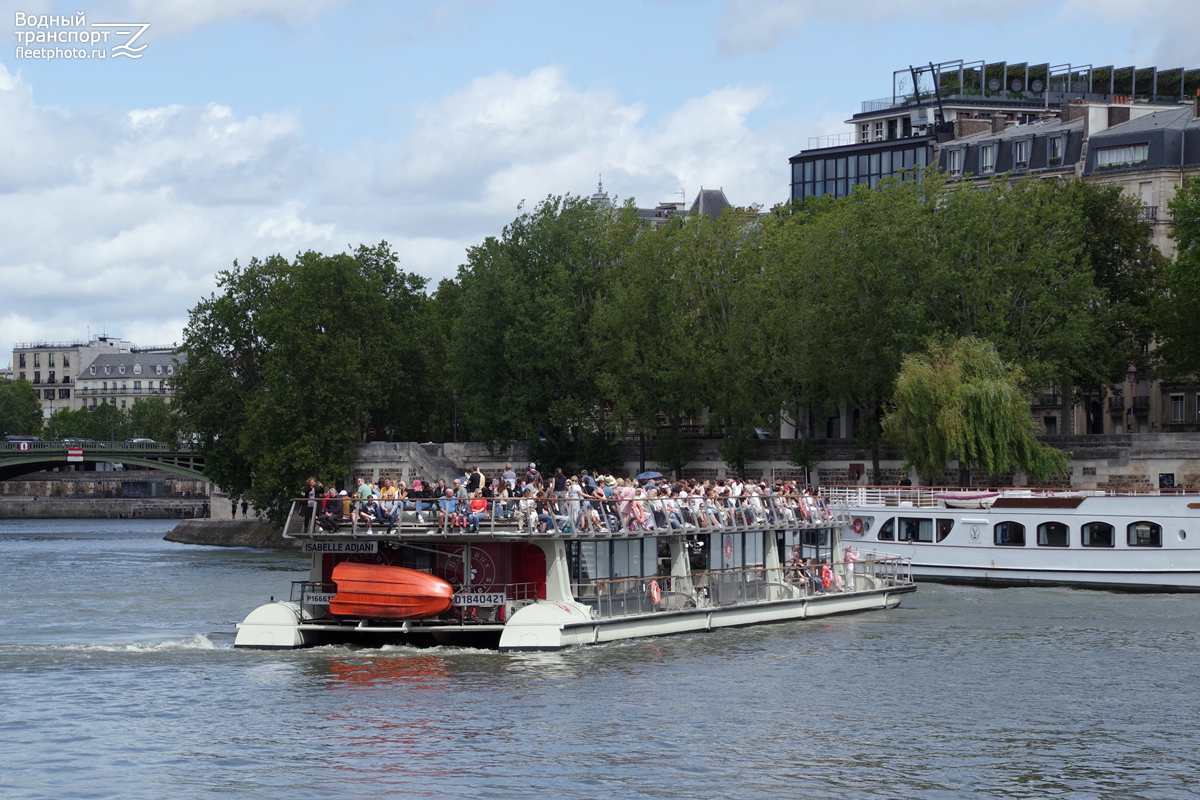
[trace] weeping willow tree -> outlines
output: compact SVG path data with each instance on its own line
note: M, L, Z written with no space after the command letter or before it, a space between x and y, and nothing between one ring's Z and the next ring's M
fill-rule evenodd
M992 476L1019 468L1043 481L1067 473L1068 463L1064 453L1037 442L1028 398L1025 393L1025 375L1018 366L1003 362L992 343L972 337L945 344L931 344L928 353L911 354L904 359L896 384L893 410L883 419L884 435L902 450L906 464L919 470L927 483L943 473L948 460L958 460L962 484L968 483L967 470L977 470Z

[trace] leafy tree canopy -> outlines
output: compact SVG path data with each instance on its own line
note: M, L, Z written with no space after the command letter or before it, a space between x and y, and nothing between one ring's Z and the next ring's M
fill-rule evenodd
M194 438L206 455L206 470L225 491L249 497L256 506L280 515L310 475L332 483L347 475L355 444L363 441L369 428L409 431L420 429L423 375L430 370L420 347L405 348L418 334L425 305L424 280L399 270L397 256L386 243L331 256L306 251L290 262L276 255L219 274L219 293L199 303L191 312L183 343L189 357L174 376L175 400L186 420L185 433Z
M27 380L0 380L0 431L4 435L33 435L39 433L42 423L42 411L37 392Z
M1037 441L1025 388L1026 380L1021 368L1002 360L993 344L976 338L963 338L948 344L932 344L927 352L906 356L896 384L895 406L882 421L886 436L902 450L907 465L916 467L928 481L941 474L950 459L991 476L1019 467L1042 480L1065 474L1068 460L1064 454Z

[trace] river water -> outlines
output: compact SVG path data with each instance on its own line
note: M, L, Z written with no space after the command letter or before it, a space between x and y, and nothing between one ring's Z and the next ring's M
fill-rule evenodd
M288 653L233 650L234 623L305 573L307 559L295 554L179 545L161 540L171 521L5 521L0 521L0 551L7 599L0 629L0 798L374 798L378 797L931 798L983 797L1188 798L1200 797L1195 720L1200 673L1200 595L1137 595L1061 589L980 589L925 584L896 611L581 648L553 654L502 654L451 648L362 650L336 646Z

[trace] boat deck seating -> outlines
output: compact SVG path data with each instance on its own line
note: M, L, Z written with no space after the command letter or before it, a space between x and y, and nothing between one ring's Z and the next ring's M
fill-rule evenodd
M428 506L421 515L415 510L402 511L390 533L388 521L383 519L368 524L361 517L355 522L349 515L324 520L318 504L316 522L311 526L302 510L309 501L296 500L285 524L285 538L318 538L331 535L361 537L388 535L438 535L450 538L482 536L543 536L577 538L619 538L644 536L648 532L685 534L826 528L846 523L842 515L833 509L812 504L807 510L799 508L800 498L772 498L759 498L759 505L744 504L723 507L712 513L687 509L676 512L674 524L656 524L670 518L664 513L655 514L652 508L643 511L641 523L631 520L628 528L622 527L617 513L598 514L602 521L581 526L565 500L551 500L556 512L539 516L515 509L516 501L490 501L489 512L474 519L470 514L456 513L439 523L435 500L424 501ZM658 501L642 500L646 506Z

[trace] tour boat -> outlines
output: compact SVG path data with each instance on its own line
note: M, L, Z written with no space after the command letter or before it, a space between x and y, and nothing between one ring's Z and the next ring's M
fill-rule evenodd
M1013 489L979 494L973 507L963 508L964 494L925 488L823 487L823 491L849 522L843 533L845 541L866 552L877 549L910 557L915 580L1018 585L1045 584L1150 591L1200 591L1200 495L1179 490L1146 491Z
M487 512L471 517L438 513L439 500L408 501L393 530L378 522L371 531L340 516L343 499L295 500L282 532L313 557L307 580L293 582L288 601L273 601L252 611L238 627L237 648L286 649L337 643L369 645L442 643L497 648L503 651L557 650L569 646L893 608L915 588L906 559L878 552L846 560L841 531L848 520L814 499L791 495L756 495L715 501L642 500L623 526L614 503L551 499L534 510L526 500L489 500ZM335 522L318 525L325 502L336 504Z

